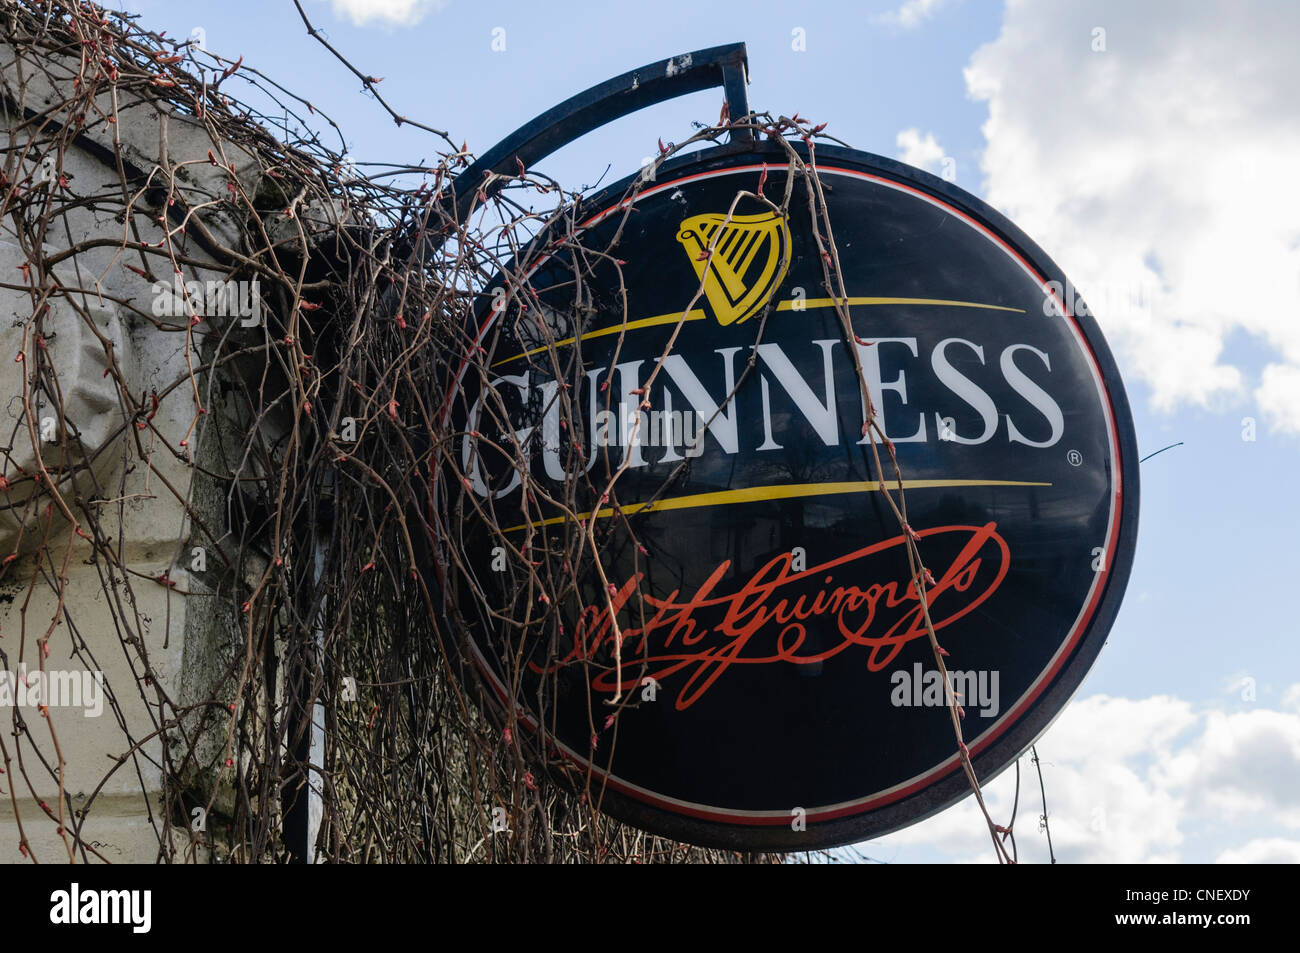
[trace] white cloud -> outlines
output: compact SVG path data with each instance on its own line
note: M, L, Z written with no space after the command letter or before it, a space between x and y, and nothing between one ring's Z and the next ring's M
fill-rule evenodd
M1256 402L1266 415L1272 428L1283 432L1300 433L1300 366L1284 364L1270 364L1264 368L1260 385L1255 392Z
M1164 695L1138 700L1097 695L1073 702L1039 742L1053 844L1058 860L1075 863L1148 863L1231 858L1234 854L1284 856L1300 847L1300 842L1257 838L1260 821L1289 830L1300 829L1300 714L1259 708L1228 713L1217 709L1196 710L1188 701ZM970 797L934 818L861 846L868 856L908 860L910 847L932 847L955 859L990 863L996 858L981 815ZM1037 826L1041 807L1036 770L1027 756L1022 760L1020 798L1015 830L1022 861L1047 861L1046 840ZM1014 769L983 785L994 822L1007 823L1016 791ZM1188 836L1200 832L1194 856L1186 857Z
M1300 712L1300 683L1296 683L1288 687L1283 696L1282 703L1282 707L1289 710Z
M1190 810L1211 813L1229 821L1265 815L1286 828L1300 829L1300 716L1266 709L1228 714L1220 711L1207 713L1203 731L1194 743L1166 762L1160 783L1186 791Z
M971 95L989 104L983 169L986 197L1042 245L1078 286L1112 342L1127 358L1126 364L1151 386L1154 405L1167 411L1188 403L1213 408L1251 397L1274 428L1300 433L1300 194L1293 157L1300 153L1300 116L1292 92L1300 83L1300 59L1294 55L1293 38L1300 30L1300 5L1254 2L1226 8L1161 0L1136 5L1125 0L1070 0L1047 4L1010 0L998 39L976 51L964 75ZM1223 359L1228 338L1243 331L1272 354L1267 368L1237 367Z
M897 26L903 29L914 29L933 17L940 7L944 5L947 0L905 0L897 10L878 15L875 19L879 22Z
M1278 838L1255 839L1239 848L1226 849L1216 858L1215 862L1225 864L1293 864L1300 863L1300 842Z
M442 9L446 0L330 0L335 17L350 20L355 26L364 26L374 23L396 26L412 26L424 18L429 12Z
M899 160L918 168L938 174L945 152L932 133L921 134L917 128L909 128L898 132L896 139Z

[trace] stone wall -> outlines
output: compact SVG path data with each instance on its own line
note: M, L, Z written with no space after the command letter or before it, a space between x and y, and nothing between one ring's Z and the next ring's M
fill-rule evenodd
M41 156L32 146L50 127L35 128L32 117L56 110L73 89L74 61L52 81L29 72L9 47L0 47L7 199L0 225L0 533L0 682L0 729L7 758L0 782L0 861L67 861L73 848L63 829L90 802L76 859L149 862L160 856L160 698L203 699L216 668L236 645L212 593L221 584L218 552L225 517L219 488L196 471L220 419L220 395L210 375L192 375L203 360L206 336L225 328L219 317L194 325L183 307L167 314L169 271L116 245L125 239L156 243L178 224L166 206L169 191L198 216L185 229L230 246L240 239L229 209L212 204L227 196L232 170L251 191L257 186L250 156L210 137L200 123L147 100L101 100L69 147ZM69 209L36 249L13 209L32 190L55 192L62 198L117 195L119 200ZM227 270L204 242L173 233L184 245L184 280L220 281ZM66 704L40 706L17 681L23 672L51 700L51 680L63 679ZM123 181L137 202L129 221L122 213ZM103 243L57 261L60 252L99 238ZM102 537L92 543L91 517L97 514ZM71 293L49 296L54 279ZM139 749L109 772L135 742Z

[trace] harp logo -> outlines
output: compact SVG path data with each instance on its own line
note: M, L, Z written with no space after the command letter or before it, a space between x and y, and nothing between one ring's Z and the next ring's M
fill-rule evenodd
M751 215L733 215L728 222L726 214L701 214L685 219L677 236L703 285L704 292L716 320L723 326L744 322L767 304L785 276L789 264L790 238L788 225L784 217L775 213L762 213Z

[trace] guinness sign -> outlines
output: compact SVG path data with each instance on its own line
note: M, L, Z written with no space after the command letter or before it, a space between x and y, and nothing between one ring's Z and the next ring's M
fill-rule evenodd
M445 415L455 442L465 553L486 568L500 540L468 515L485 509L531 552L571 551L576 534L591 533L604 577L589 564L563 604L537 609L545 625L504 628L492 612L520 604L520 578L484 570L460 610L470 616L472 655L500 698L603 791L602 809L644 829L704 845L770 849L811 849L873 837L934 813L969 793L905 546L910 531L930 573L928 611L964 712L963 733L981 781L1010 765L1064 707L1097 656L1118 608L1132 560L1137 524L1137 456L1125 393L1101 335L1049 258L1003 216L947 182L883 157L820 146L815 153L846 295L832 297L825 285L825 259L802 177L785 216L739 193L785 194L788 159L775 145L752 144L672 160L628 203L629 179L592 198L580 230L583 247L605 250L580 284L569 252L558 250L528 277L536 297L485 295L473 334L490 372L458 375ZM872 411L894 447L906 494L906 529L886 502L864 427ZM521 448L535 493L524 490L514 447Z

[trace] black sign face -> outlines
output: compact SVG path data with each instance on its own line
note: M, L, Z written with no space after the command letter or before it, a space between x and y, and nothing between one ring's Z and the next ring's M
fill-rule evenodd
M1054 264L1011 224L970 195L917 170L859 152L817 149L854 337L846 335L827 287L802 178L786 217L736 193L760 189L780 205L788 167L778 152L692 156L663 168L626 213L623 183L595 199L582 244L607 252L575 297L572 266L561 251L530 275L544 306L525 309L501 294L479 316L478 341L488 352L490 390L466 373L447 412L465 478L456 489L492 508L499 524L537 553L570 542L594 519L606 580L584 570L584 588L528 636L493 623L485 611L473 625L474 653L499 693L537 721L537 698L547 698L543 730L564 758L606 782L602 809L646 829L699 844L799 850L851 842L896 829L943 808L969 792L906 555L904 532L879 489L852 347L903 474L908 521L932 578L929 612L964 709L963 731L981 780L1006 767L1062 709L1096 657L1119 605L1132 557L1137 523L1137 461L1127 402L1113 362L1093 320L1066 312L1080 306ZM488 570L495 542L469 519L462 531L489 602L520 607L519 581ZM522 490L517 474L487 442L509 445L525 446L536 487L562 497L565 471L586 475L567 503L574 517ZM513 433L485 424L485 400L508 413ZM620 468L611 499L599 496Z

